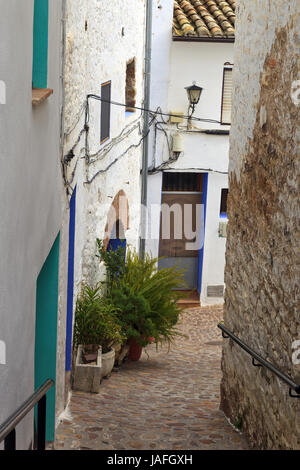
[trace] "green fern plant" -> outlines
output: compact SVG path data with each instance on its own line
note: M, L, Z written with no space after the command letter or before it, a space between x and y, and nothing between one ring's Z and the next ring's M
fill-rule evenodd
M74 345L76 348L80 344L85 346L90 345L94 345L95 350L98 344L102 346L102 352L105 353L109 351L114 342L122 343L125 339L122 333L120 324L118 318L118 313L116 307L105 298L101 294L100 286L92 287L87 284L82 284L81 291L77 299L75 312L74 333Z
M125 267L125 258L126 248L120 245L117 250L113 251L114 250L108 251L105 249L101 240L97 238L96 240L98 253L95 255L103 261L106 267L106 287L108 292L111 292L112 287L115 285L119 278L123 276L124 271Z
M181 295L176 291L183 286L183 272L174 267L157 270L157 259L146 254L144 258L139 257L136 251L128 249L126 260L119 253L115 254L100 251L100 256L106 266L109 285L107 291L108 301L112 303L118 311L118 317L122 328L122 332L128 339L133 338L143 346L148 345L148 337L154 337L157 344L166 342L170 343L180 334L176 327L181 311L176 302ZM116 256L120 265L116 268Z

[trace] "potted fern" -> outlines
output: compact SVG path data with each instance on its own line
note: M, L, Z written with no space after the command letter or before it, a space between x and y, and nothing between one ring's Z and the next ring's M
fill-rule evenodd
M106 296L116 309L123 335L127 337L127 342L130 346L129 357L134 360L139 360L143 347L154 341L158 345L166 342L170 344L179 333L176 327L181 310L178 306L177 301L180 295L177 291L183 286L183 276L181 271L176 268L170 268L157 270L157 260L146 254L143 259L133 250L127 250L126 260L121 249L111 255L98 243L99 255L106 265L108 282Z

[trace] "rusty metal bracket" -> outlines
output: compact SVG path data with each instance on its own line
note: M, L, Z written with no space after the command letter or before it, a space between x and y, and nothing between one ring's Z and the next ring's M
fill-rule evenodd
M293 398L300 398L300 393L294 394L293 395L292 390L290 387L289 392L289 396Z
M252 362L253 366L258 367L262 367L262 364L258 363L255 363L255 358L252 358Z

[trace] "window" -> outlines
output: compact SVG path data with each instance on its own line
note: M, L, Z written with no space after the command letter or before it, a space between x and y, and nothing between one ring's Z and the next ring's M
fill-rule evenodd
M126 86L125 97L126 109L126 113L131 113L135 112L136 99L136 62L135 58L130 60L127 64L126 69Z
M162 192L169 192L173 191L180 192L202 192L203 180L203 175L200 173L191 173L169 172L163 172L163 179Z
M104 101L101 101L101 113L100 134L100 140L101 144L110 138L110 121L111 105L110 100L111 102L111 81L101 84L101 97Z
M227 203L228 193L228 189L222 189L221 195L221 199L220 216L223 217L227 217Z
M223 76L223 83L222 98L221 119L221 123L225 125L230 125L231 123L232 96L232 66L227 65L225 64Z
M47 88L48 51L48 21L49 5L48 0L34 0L34 11L33 34L33 61L32 84L33 88Z

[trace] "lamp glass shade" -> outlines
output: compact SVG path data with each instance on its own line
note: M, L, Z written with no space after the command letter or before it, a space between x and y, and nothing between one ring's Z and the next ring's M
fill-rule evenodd
M189 101L191 105L193 105L198 104L203 88L199 87L194 84L192 86L188 87L186 87L187 92Z

